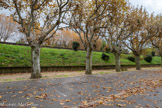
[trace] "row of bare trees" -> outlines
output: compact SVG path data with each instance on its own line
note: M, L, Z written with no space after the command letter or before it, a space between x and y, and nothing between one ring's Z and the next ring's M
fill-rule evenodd
M116 71L120 71L120 59L121 51L125 46L131 50L136 57L136 68L140 71L140 55L144 45L148 43L151 39L152 44L161 50L161 45L162 19L161 15L154 16L147 13L146 10L141 7L137 8L130 6L127 0L8 0L10 1L1 2L1 7L4 6L13 12L12 16L13 16L14 21L21 25L20 31L24 33L28 42L31 47L32 57L32 71L31 78L41 78L40 67L40 48L43 43L54 36L56 36L56 32L59 30L62 30L62 28L67 28L75 32L79 36L80 40L86 51L86 74L92 74L92 53L94 49L94 45L99 38L105 38L111 50L115 56Z

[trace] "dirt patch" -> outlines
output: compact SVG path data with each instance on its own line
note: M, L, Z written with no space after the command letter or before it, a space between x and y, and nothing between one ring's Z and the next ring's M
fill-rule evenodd
M60 71L58 72L42 72L42 78L40 79L48 79L57 78L72 77L85 75L84 72L85 71L72 71L74 72L68 71ZM30 77L30 73L19 73L15 74L4 74L6 75L1 74L0 77L0 82L9 82L18 81L27 80L31 80ZM94 69L93 74L107 74L118 73L120 72L115 72L115 70L95 70ZM162 69L160 68L154 67L150 67L148 68L144 68L141 70L149 70ZM128 71L123 71L121 72L136 71L135 68L129 68Z

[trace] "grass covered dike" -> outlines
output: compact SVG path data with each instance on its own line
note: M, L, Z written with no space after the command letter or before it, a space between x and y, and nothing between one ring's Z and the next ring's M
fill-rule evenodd
M40 58L41 62L41 66L84 66L85 64L86 51L76 51L64 49L45 48L41 48L41 56ZM4 44L0 44L0 67L7 67L26 66L31 66L31 50L29 46L11 45ZM107 61L102 60L101 56L102 54L102 52L95 52L94 50L93 55L93 65L114 65L115 63L115 58L113 54L112 53L106 54L109 55L109 60ZM131 55L128 55L122 54L121 57L121 64L124 65L135 65L135 63L128 60L127 57ZM142 59L141 64L161 64L160 57L155 56L153 59L151 63L148 63ZM142 56L141 58L143 58Z

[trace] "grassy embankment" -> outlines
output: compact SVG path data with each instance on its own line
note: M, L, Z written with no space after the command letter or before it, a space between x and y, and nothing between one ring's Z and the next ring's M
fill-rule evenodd
M64 66L62 65L70 66L80 66L85 65L85 60L86 52L84 51L78 51L76 52L72 50L60 49L45 48L41 48L41 66ZM24 46L12 45L0 44L0 65L1 67L5 67L24 66L31 66L31 60L30 47ZM114 55L110 53L108 54L110 57L109 61L103 61L101 58L102 52L93 52L93 65L110 65L114 64ZM130 55L126 55L122 54L121 57L121 63L127 65L131 65L135 64L127 59L127 57ZM153 64L160 64L160 57L154 57L152 62L150 63ZM143 64L150 64L143 60L140 62Z

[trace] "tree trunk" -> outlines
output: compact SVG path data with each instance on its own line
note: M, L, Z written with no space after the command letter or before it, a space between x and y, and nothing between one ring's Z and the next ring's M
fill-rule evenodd
M89 74L87 75L92 74L92 49L89 47L87 47L87 51L86 54L87 52L86 59L86 70L85 74Z
M31 77L32 79L37 78L41 78L41 74L40 71L41 73L40 64L40 45L35 45L37 46L31 46L31 50L32 62L32 70Z
M116 53L115 54L115 62L116 72L120 72L121 67L120 60L120 54Z
M136 59L136 70L141 70L140 57L140 55L135 55Z
M161 56L161 69L162 67L162 54Z

